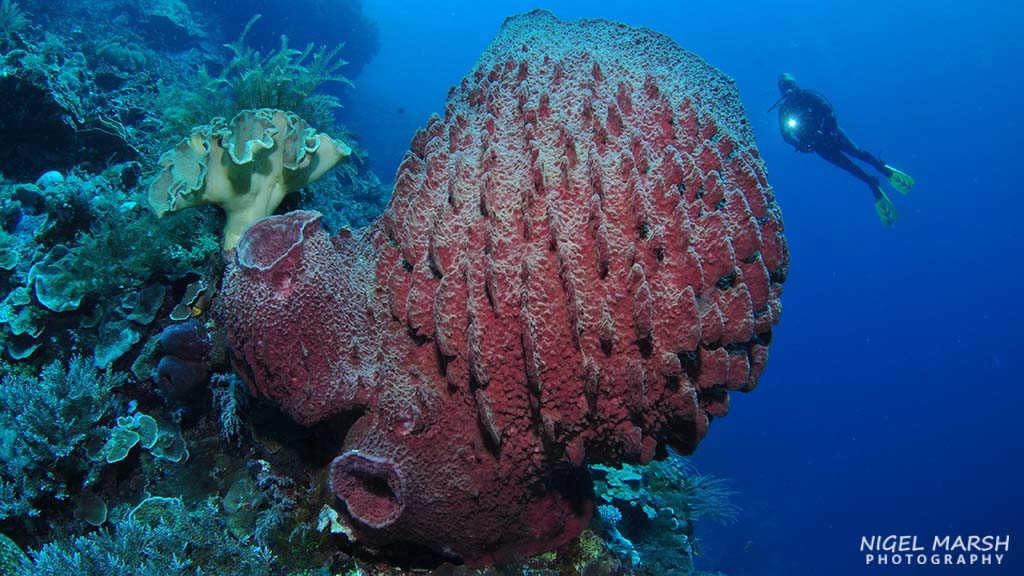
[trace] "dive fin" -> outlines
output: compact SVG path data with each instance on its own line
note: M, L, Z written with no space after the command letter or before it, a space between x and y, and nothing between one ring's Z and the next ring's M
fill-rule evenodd
M898 218L898 214L895 207L886 195L879 190L879 195L875 200L875 208L878 215L883 224L891 227Z
M890 170L891 174L888 178L889 183L900 193L905 195L910 193L911 189L915 185L915 180L909 175L887 164L886 168Z

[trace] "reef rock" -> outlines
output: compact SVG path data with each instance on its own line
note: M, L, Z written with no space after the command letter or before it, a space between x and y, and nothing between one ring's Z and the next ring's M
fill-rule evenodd
M397 175L393 198L383 218L366 230L327 236L316 212L298 212L257 221L243 236L226 273L219 306L237 366L254 390L278 403L300 423L309 424L340 414L360 414L330 468L330 481L358 541L371 549L398 542L414 542L478 565L546 551L576 536L592 515L585 464L643 463L665 454L666 445L689 454L702 439L712 418L726 414L730 391L749 391L765 367L788 261L782 221L733 81L663 35L601 20L562 21L539 11L510 18L469 75L449 93L444 119L434 117L415 137Z

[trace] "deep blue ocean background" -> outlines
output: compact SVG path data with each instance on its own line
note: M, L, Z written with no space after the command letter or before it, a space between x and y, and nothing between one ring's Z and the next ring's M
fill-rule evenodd
M731 416L716 423L693 459L702 472L733 478L743 515L732 527L699 526L707 566L731 575L874 574L1024 574L1024 499L1020 491L1024 386L1021 337L1024 278L1019 209L1021 116L1019 110L1024 53L1018 37L1024 6L1017 2L911 1L812 2L807 0L765 1L488 2L363 0L364 13L380 25L380 52L354 77L355 89L345 89L342 119L361 136L376 173L390 181L414 131L442 109L447 90L467 73L507 15L543 7L563 18L600 17L660 30L736 79L785 218L792 263L769 367L753 394L734 398ZM774 114L764 112L778 97L774 79L784 70L831 98L842 125L857 143L918 179L909 198L889 191L902 217L892 230L879 224L866 186L815 156L797 154L779 138ZM878 534L954 535L1012 534L1005 567L867 567L858 548L862 536ZM330 1L308 15L283 3L256 1L250 8L286 28L296 44L345 41L345 21L331 17ZM280 29L253 29L273 45ZM249 17L239 13L237 28Z

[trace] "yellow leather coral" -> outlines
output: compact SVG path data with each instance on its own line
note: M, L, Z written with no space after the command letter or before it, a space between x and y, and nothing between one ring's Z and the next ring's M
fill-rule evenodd
M229 122L217 117L208 124L194 128L191 134L159 158L161 170L149 188L149 204L158 216L193 206L215 204L224 210L226 217L223 240L224 250L233 249L246 228L259 219L271 215L287 194L309 184L350 156L351 150L346 144L314 129L294 113L276 109L258 109L241 111Z

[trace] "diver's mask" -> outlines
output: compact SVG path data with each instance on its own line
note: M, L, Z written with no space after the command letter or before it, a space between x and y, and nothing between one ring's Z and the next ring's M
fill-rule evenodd
M794 75L787 73L782 73L777 80L777 85L780 93L784 98L794 94L797 90L797 85Z
M791 96L796 93L797 89L795 78L792 74L784 73L779 76L777 83L781 96L765 113L769 113L777 107L784 101ZM795 126L791 126L788 128L795 128Z

